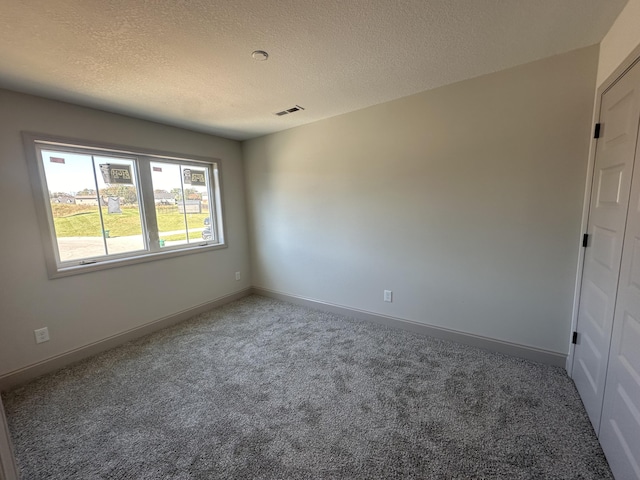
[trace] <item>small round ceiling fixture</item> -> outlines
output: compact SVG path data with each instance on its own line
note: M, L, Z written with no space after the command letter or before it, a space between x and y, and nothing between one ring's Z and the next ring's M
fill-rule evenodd
M269 55L266 51L261 50L257 50L252 52L252 56L255 60L260 61L265 61L267 60Z

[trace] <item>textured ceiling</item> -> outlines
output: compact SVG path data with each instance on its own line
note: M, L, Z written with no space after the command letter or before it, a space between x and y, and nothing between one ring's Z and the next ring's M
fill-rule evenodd
M0 10L0 86L242 140L300 125L600 42L628 0L139 0L2 0ZM299 104L306 110L278 118L274 113ZM268 61L258 63L250 55L257 48L270 54Z

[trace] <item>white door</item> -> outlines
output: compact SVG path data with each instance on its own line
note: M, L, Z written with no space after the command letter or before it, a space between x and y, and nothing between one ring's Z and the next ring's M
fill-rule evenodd
M597 142L592 193L588 223L589 243L585 255L577 326L578 338L574 354L572 375L595 431L599 431L616 298L632 173L640 120L640 64L638 64L602 95L600 118L601 136Z
M640 145L636 157L625 237L623 247L622 260L606 383L599 438L615 477L621 479L640 479Z

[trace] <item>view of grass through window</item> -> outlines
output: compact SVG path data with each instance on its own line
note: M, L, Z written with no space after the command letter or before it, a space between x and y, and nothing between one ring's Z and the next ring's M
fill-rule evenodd
M101 236L100 216L96 209L90 211L86 206L53 204L52 210L57 237L72 237L76 236L87 237ZM117 237L135 235L142 235L142 230L139 221L140 212L138 206L122 206L122 212L118 218L108 215L107 208L102 207L105 229L109 230L110 237ZM168 206L164 207L157 207L157 217L159 229L163 231L171 231L184 229L184 215L178 211L178 206ZM209 213L187 214L194 224L203 225ZM168 241L187 240L186 232L177 234L167 235L163 237ZM204 230L195 228L192 233Z

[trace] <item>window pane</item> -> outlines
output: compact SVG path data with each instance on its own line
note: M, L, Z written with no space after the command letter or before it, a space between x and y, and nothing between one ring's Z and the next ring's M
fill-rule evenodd
M102 230L99 208L99 201L91 156L87 155L47 150L42 150L42 160L45 173L58 249L61 261L81 260L106 254L105 243L101 234Z
M209 185L208 172L206 168L181 165L184 188L184 206L179 207L186 212L186 216L188 231L189 243L202 243L203 240L213 240L211 218L208 194Z
M139 205L136 166L136 162L125 158L98 156L94 156L97 181L102 207L102 218L104 226L104 236L106 240L108 254L112 255L145 250L145 236L143 231L141 214ZM110 165L112 175L102 173L105 165Z
M165 247L193 243L201 243L210 233L206 233L208 226L211 233L209 221L210 217L208 193L208 172L206 167L197 167L167 162L151 162L152 178L156 212L159 230L160 246Z
M186 234L186 220L183 214L179 212L178 203L182 201L182 186L179 165L162 162L151 162L152 179L160 245L162 247L178 245L187 243Z
M49 193L50 204L60 262L76 261L143 250L145 246L137 191L135 161L124 158L100 156L56 150L41 150L42 160ZM101 166L111 165L114 171L119 171L129 178L112 178L103 176Z

